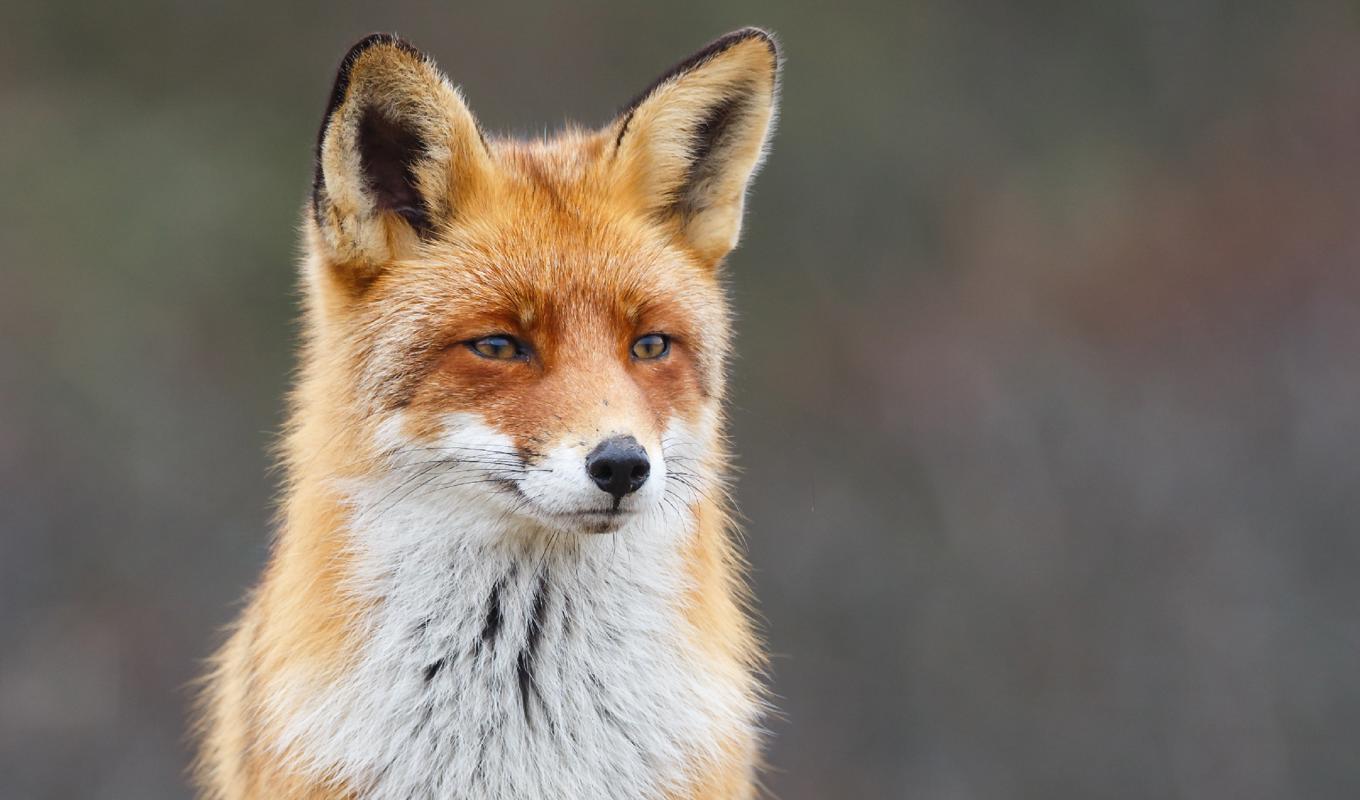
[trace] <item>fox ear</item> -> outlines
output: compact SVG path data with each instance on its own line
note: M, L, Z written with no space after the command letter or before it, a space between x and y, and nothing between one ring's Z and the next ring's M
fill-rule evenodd
M334 265L350 269L361 278L373 277L387 262L412 255L423 240L435 234L441 223L453 217L487 173L489 157L477 123L457 91L426 56L398 37L375 33L356 44L343 59L319 134L311 211L323 246Z
M663 75L628 106L608 130L615 136L615 174L624 190L661 222L672 226L681 240L704 262L714 266L734 247L739 236L746 189L764 155L777 105L779 58L776 42L768 32L748 27L723 36Z

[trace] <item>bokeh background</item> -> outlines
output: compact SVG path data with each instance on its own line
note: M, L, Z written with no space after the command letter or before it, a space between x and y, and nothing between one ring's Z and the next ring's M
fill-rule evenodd
M293 360L295 228L309 179L314 136L338 57L369 30L400 32L437 57L490 129L534 135L570 119L597 125L662 69L727 29L758 23L781 34L787 57L781 128L729 274L740 317L732 419L743 470L739 487L782 716L771 721L769 789L780 798L1355 798L1360 792L1360 7L1306 3L887 0L795 5L758 0L645 3L202 2L2 3L0 24L0 798L185 798L187 686L263 562L276 480L269 457Z

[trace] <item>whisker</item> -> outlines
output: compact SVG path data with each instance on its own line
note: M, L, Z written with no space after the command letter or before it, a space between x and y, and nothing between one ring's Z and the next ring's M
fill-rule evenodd
M433 462L432 464L425 467L416 475L400 482L394 487L380 498L368 511L366 515L373 515L378 513L378 509L382 507L385 502L397 492L414 482L419 480L426 475L434 471L440 462Z

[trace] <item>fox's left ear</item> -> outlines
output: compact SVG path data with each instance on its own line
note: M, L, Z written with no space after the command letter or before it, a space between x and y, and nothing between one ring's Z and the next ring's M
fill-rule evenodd
M680 239L704 264L715 265L734 247L739 237L746 189L764 155L777 105L779 55L775 39L762 29L746 28L723 36L666 73L629 105L609 129L614 138L615 175L624 190L648 213L672 227Z

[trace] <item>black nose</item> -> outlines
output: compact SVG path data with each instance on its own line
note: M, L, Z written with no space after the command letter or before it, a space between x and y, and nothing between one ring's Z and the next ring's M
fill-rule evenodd
M585 464L587 472L600 489L610 494L617 500L635 491L644 484L650 473L650 464L645 449L631 436L620 436L604 440L586 457Z

